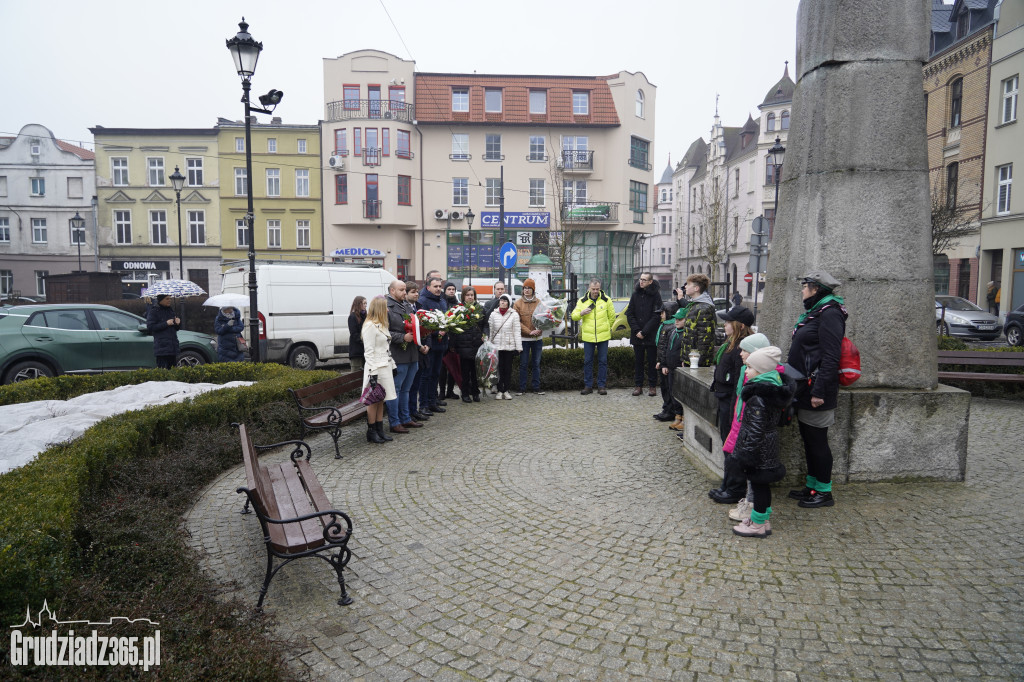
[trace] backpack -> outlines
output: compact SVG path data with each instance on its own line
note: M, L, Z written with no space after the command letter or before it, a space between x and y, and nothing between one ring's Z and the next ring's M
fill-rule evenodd
M844 337L841 344L839 364L839 383L843 386L848 386L854 383L860 378L861 374L860 352L856 345L848 338Z

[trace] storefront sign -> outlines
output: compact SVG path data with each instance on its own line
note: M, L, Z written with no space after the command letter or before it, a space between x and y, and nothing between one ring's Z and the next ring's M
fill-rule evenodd
M506 227L521 228L541 228L545 229L550 228L550 212L507 212L504 214ZM481 212L481 227L486 228L498 228L500 225L500 216L499 212L487 212Z
M385 253L377 249L352 247L354 248L342 248L336 249L331 253L331 257L357 256L368 257L384 257Z
M111 271L115 272L138 271L166 271L170 270L170 261L166 260L148 261L150 260L120 260L111 262Z
M494 245L448 245L448 269L473 266L477 268L487 269L494 267Z

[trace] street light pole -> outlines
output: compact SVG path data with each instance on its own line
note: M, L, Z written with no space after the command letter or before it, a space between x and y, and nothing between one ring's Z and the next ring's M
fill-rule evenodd
M773 172L774 178L775 190L773 214L769 232L773 233L774 225L777 218L780 178L781 168L783 163L785 148L781 143L781 137L776 137L775 143L767 152L772 161L774 168ZM760 271L754 274L755 279L754 284L754 311L756 316L757 306L757 298L760 285ZM768 243L767 234L761 237L761 244L759 248L762 254L765 253Z
M78 256L78 272L82 272L81 251L82 238L84 237L84 232L85 220L81 218L77 210L70 222L77 246Z
M472 277L475 260L474 255L472 236L472 228L473 222L476 216L472 211L471 207L469 207L465 215L468 227L469 239L469 255L470 261L468 283L471 288L472 284Z
M181 222L180 195L184 185L185 177L181 174L177 165L174 172L170 177L171 182L176 194L177 219L178 235L179 267L180 279L184 280L182 234Z

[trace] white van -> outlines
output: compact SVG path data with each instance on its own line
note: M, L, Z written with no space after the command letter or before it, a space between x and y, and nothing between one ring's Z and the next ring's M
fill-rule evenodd
M318 361L347 357L349 346L348 318L355 296L364 296L369 300L378 295L386 295L388 287L395 277L381 268L336 265L329 263L276 262L257 263L258 315L261 327L261 358L266 361L279 362L297 368L312 369ZM248 294L248 262L232 263L223 273L222 289L224 293Z
M496 278L472 278L472 285L477 293L477 299L483 303L493 298L493 286L500 280ZM522 296L523 284L521 280L512 278L512 291L507 293L513 303ZM470 286L470 281L467 277L462 280L462 287Z

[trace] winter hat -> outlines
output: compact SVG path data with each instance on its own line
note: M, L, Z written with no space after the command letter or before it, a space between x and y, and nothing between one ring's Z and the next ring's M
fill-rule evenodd
M766 335L761 333L757 333L744 338L740 342L740 349L752 353L760 349L770 346L770 342Z
M536 292L536 286L535 282L532 278L528 278L523 281L523 288L529 288Z
M677 311L673 315L674 319L678 320L680 319L684 319L688 313L688 308L681 307L680 305Z
M157 303L160 303L164 299L169 297L169 295L163 294L159 294L161 295L157 295L156 299Z
M761 374L775 370L781 361L782 356L780 348L773 346L766 346L755 351L750 354L746 361L746 366L752 368L759 374Z
M826 290L831 292L840 286L841 282L833 277L827 272L823 270L812 270L800 278L801 283L808 283L817 285Z
M724 321L735 321L740 322L749 327L753 326L755 321L755 317L752 311L743 306L736 306L724 312L719 313L719 318Z

